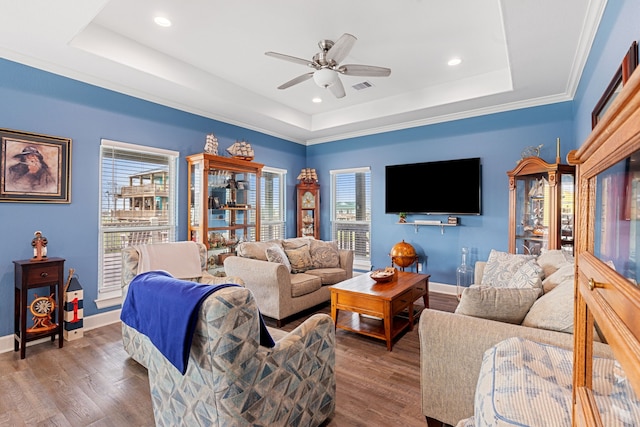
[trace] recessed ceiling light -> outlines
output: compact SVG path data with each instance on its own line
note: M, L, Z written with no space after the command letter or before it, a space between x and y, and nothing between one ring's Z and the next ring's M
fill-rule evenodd
M171 21L167 18L160 16L158 16L154 18L154 22L158 25L162 27L169 27L172 25Z
M322 99L318 97L314 97L312 100L313 103L321 103L322 101Z
M448 65L451 66L459 65L462 61L461 59L456 57L457 58L453 58L448 61Z

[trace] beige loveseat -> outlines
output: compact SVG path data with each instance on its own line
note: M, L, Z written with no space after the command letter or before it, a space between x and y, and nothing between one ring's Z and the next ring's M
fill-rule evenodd
M281 240L273 240L262 242L243 242L237 246L237 256L228 257L224 262L225 273L229 276L239 277L247 288L251 290L263 315L276 320L277 326L281 327L288 317L330 300L330 291L329 286L351 278L353 273L353 251L338 249L337 243L307 238L293 238Z
M518 337L567 349L573 349L573 261L569 258L562 259L560 252L550 252L543 258L538 258L543 266L540 281L547 290L543 295L530 302L530 292L507 290L506 295L496 297L493 292L485 292L480 289L464 291L457 313L450 313L427 309L422 312L419 323L422 411L430 427L439 426L443 423L455 426L459 421L474 415L474 398L484 352L507 338ZM611 357L610 349L606 344L595 342L594 351L595 355ZM482 283L486 262L476 262L475 283ZM460 309L467 295L477 292L475 301ZM484 303L485 314L481 308ZM551 259L557 262L545 262Z

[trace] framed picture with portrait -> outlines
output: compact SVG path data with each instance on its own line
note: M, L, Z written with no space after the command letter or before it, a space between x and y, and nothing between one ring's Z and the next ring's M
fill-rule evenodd
M71 167L71 139L0 128L0 202L66 203L70 203Z
M609 108L622 88L638 65L638 44L634 40L624 57L621 63L605 91L592 111L592 128L594 128L601 118Z

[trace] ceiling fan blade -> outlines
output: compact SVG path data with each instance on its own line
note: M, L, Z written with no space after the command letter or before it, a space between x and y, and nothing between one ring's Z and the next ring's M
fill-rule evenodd
M360 76L383 77L389 76L392 71L388 68L367 65L351 64L347 64L339 67L337 71L345 75Z
M305 81L313 77L314 72L310 72L305 74L304 74L297 77L279 86L278 85L278 89L285 89Z
M265 55L275 58L280 59L299 64L308 66L313 67L315 68L314 64L310 61L305 59L295 57L275 52L267 51L269 52L265 52Z
M357 40L357 38L351 34L345 33L337 40L327 53L326 58L328 62L333 61L338 65L349 53Z
M336 98L343 98L345 95L345 90L343 85L340 79L338 78L335 83L328 87L328 88Z

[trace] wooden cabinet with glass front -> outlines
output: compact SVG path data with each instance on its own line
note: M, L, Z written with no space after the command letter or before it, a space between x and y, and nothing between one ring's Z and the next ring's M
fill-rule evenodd
M209 270L214 273L223 271L223 262L226 257L234 254L236 245L241 241L260 241L260 183L262 164L250 161L204 153L187 156L189 170L188 175L189 192L188 197L188 235L191 240L204 243L208 247Z

